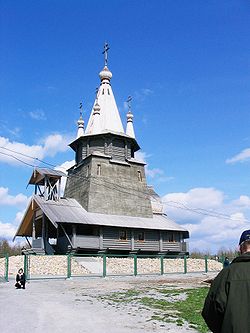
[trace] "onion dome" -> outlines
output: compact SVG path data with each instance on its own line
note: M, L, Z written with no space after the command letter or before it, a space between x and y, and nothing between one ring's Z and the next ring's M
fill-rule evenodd
M127 122L133 122L133 119L134 117L131 111L129 110L127 114Z
M135 134L133 126L133 117L134 117L131 111L129 110L127 114L127 123L126 134L133 138L135 138Z
M110 82L111 78L112 78L112 74L110 70L109 70L107 66L106 65L100 73L99 72L99 76L100 78L102 83L105 82L105 81Z
M100 110L101 110L100 106L97 101L96 102L93 109L93 115L97 115L96 114L100 115Z
M77 122L78 126L77 137L78 138L84 135L84 121L82 117L82 112L80 112L80 116L78 121Z

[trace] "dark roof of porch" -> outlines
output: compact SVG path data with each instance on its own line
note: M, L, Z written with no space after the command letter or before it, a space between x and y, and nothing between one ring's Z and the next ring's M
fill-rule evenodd
M49 176L48 177L53 179L56 181L63 176L66 176L66 174L61 171L52 169L50 168L36 168L34 169L28 184L34 184L44 185L45 181L45 176Z

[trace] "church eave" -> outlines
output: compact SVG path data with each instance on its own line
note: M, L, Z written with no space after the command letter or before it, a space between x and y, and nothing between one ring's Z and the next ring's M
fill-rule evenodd
M77 149L78 144L82 141L91 140L92 138L103 137L119 137L124 139L133 143L134 149L136 151L140 150L140 147L135 138L133 138L123 133L122 133L107 131L108 132L104 132L96 134L86 134L78 138L69 144L69 145L75 152Z
M58 201L46 200L42 197L38 195L33 195L32 200L29 205L20 224L15 236L32 236L30 231L34 209L39 207L55 227L57 228L59 223L74 223L103 226L109 226L136 229L156 230L175 231L182 232L187 239L190 236L187 230L170 219L164 214L153 214L151 218L133 216L115 215L87 212L75 199L69 198L62 198ZM29 232L27 232L27 228L29 225Z

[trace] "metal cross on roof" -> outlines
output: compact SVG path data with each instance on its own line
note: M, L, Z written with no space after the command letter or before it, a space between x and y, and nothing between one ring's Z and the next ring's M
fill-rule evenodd
M130 96L128 96L128 98L126 102L127 102L128 108L131 113L131 105L132 97Z
M81 101L80 103L80 107L79 105L80 112L80 116L82 116L82 112L83 106Z
M106 67L108 63L108 51L110 48L107 42L105 42L104 47L104 51L101 53L104 54L104 63Z

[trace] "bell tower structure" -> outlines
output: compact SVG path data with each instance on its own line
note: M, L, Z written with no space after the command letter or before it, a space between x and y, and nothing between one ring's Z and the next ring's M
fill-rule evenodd
M101 81L96 96L90 117L85 130L81 111L78 124L77 138L69 145L75 152L75 164L72 168L68 170L68 178L66 183L65 192L66 197L75 199L89 212L116 215L140 217L151 217L153 216L151 203L144 170L145 163L136 160L135 154L140 148L136 140L133 124L133 116L130 103L132 98L128 98L129 106L129 110L127 116L127 124L126 133L124 130L111 85L112 74L108 67L108 53L109 47L105 43L104 50L104 67L99 75Z

